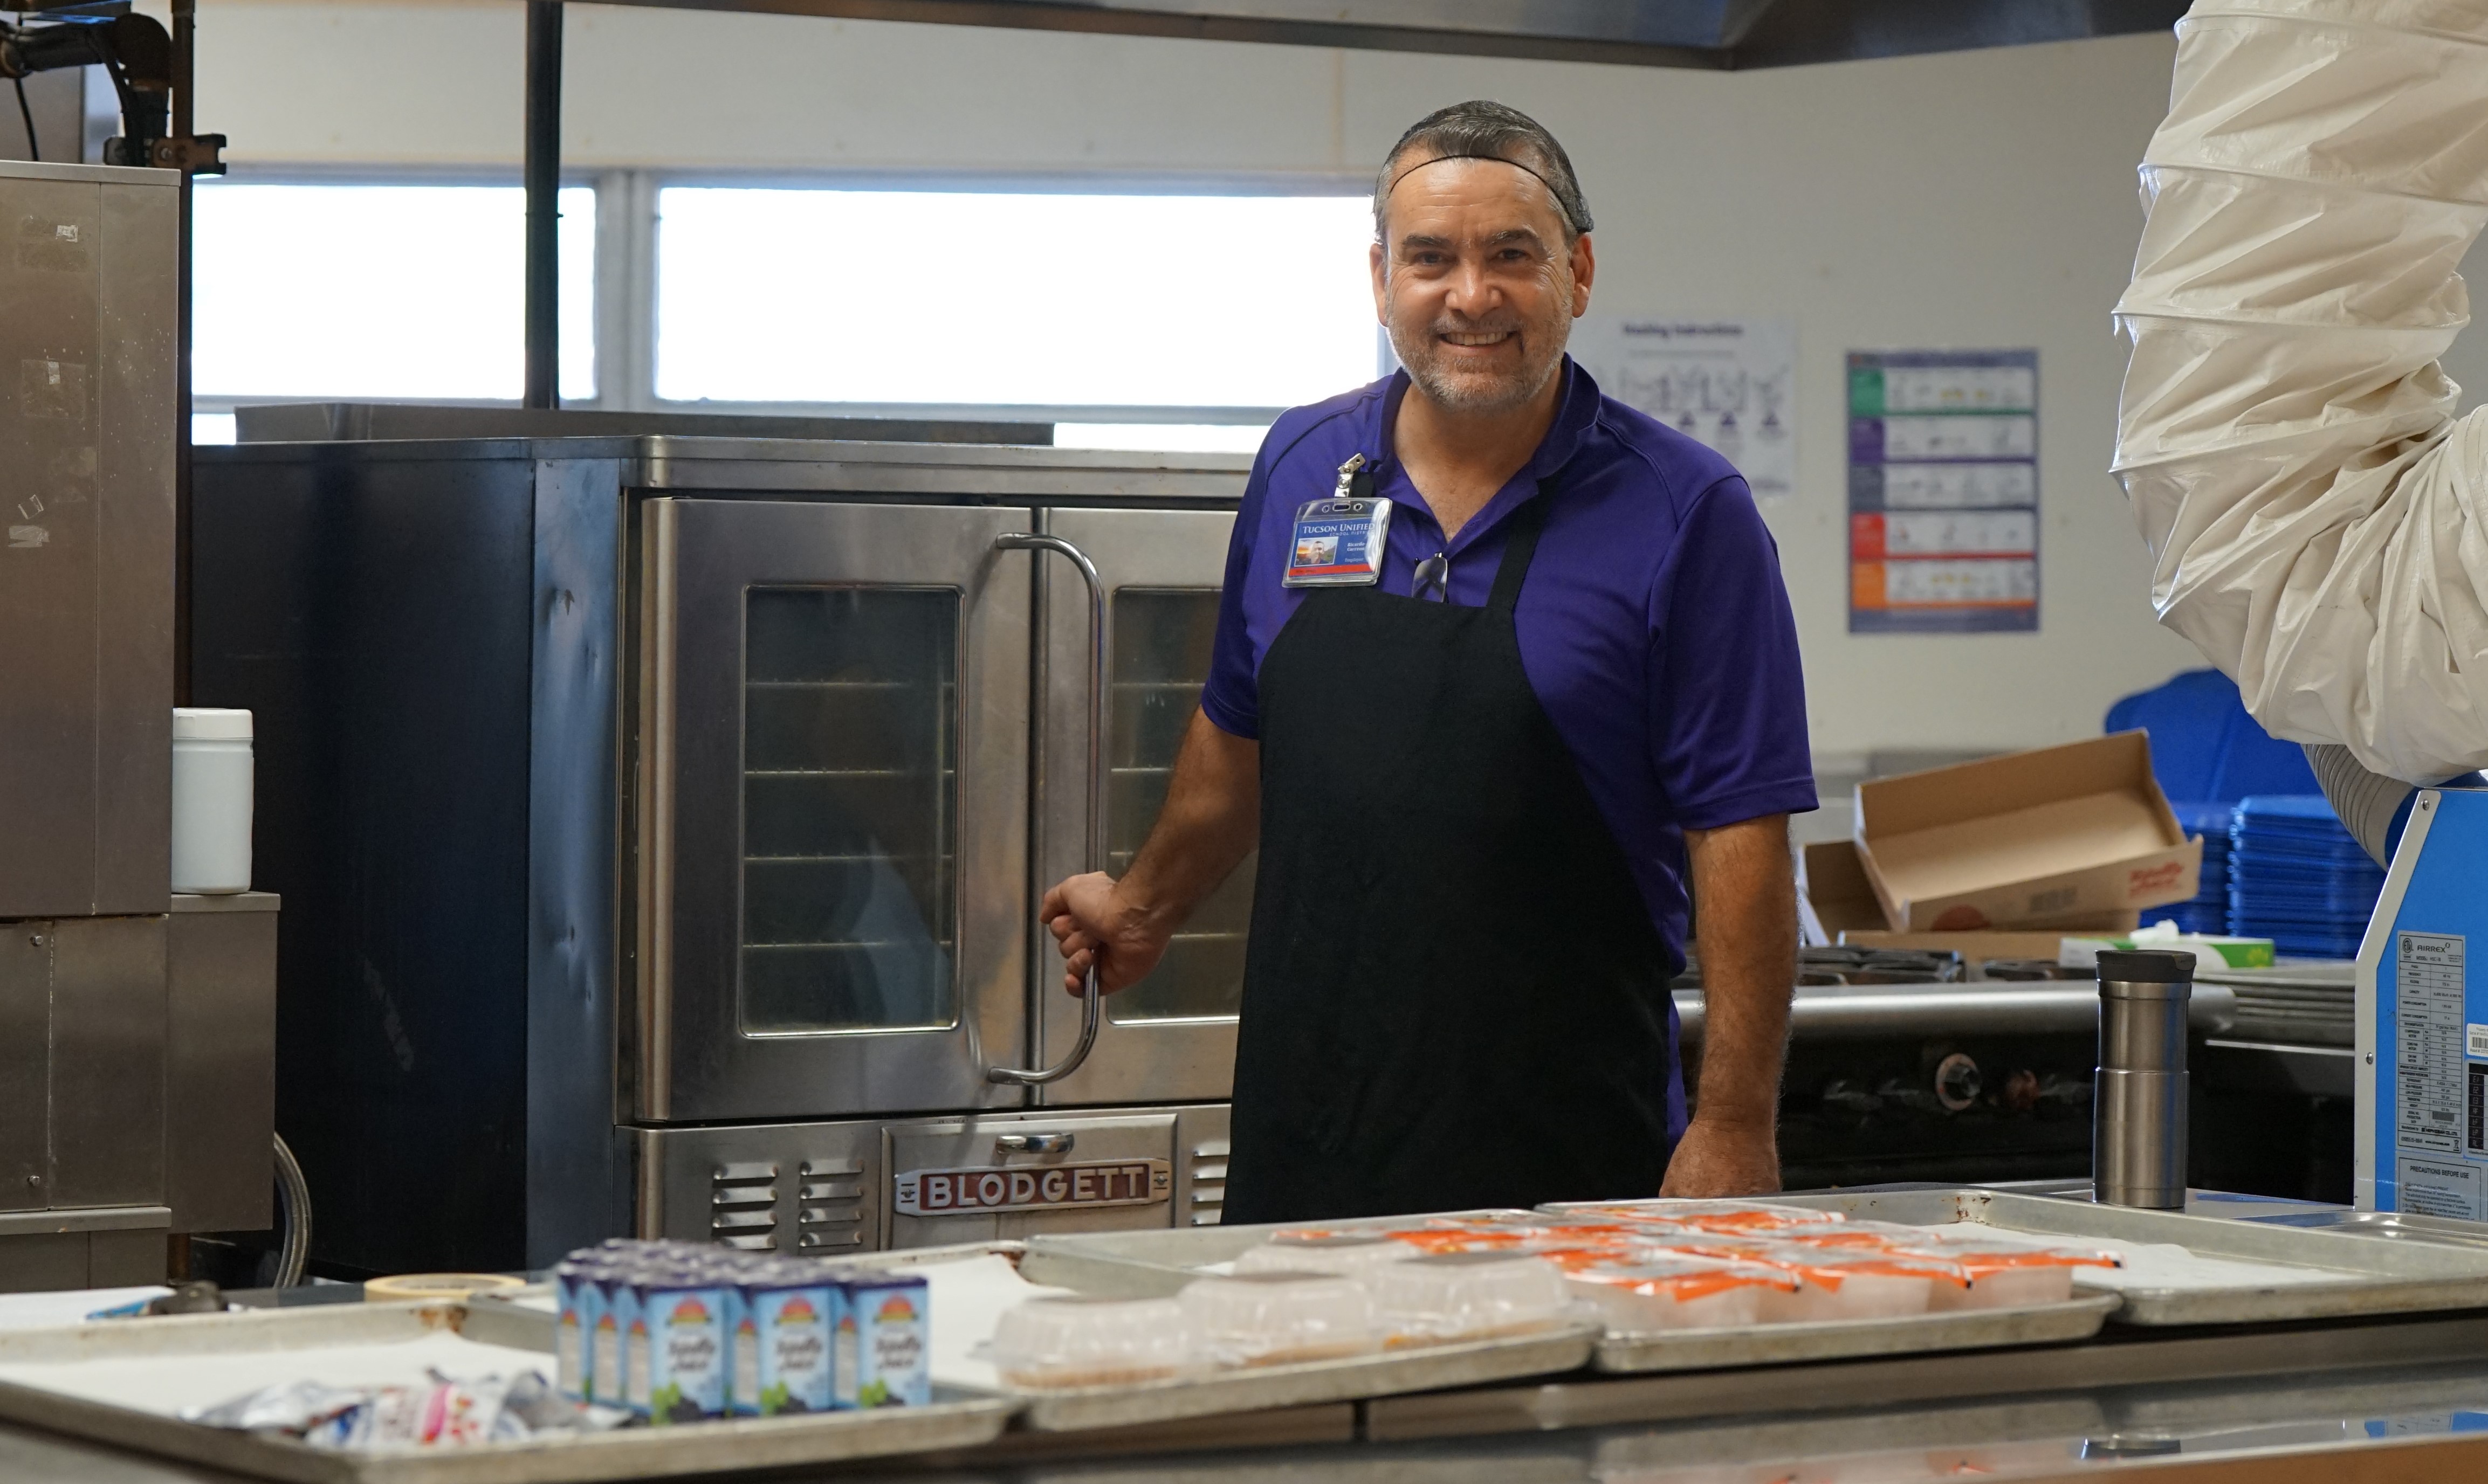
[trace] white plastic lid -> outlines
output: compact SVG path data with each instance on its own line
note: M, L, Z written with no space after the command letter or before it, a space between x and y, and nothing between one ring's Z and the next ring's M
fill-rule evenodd
M992 1360L1006 1378L1023 1385L1092 1385L1102 1378L1140 1378L1185 1369L1192 1359L1193 1342L1189 1321L1181 1305L1173 1299L1126 1300L1075 1296L1030 1300L1002 1312L991 1344Z
M252 714L249 710L203 708L175 708L172 734L174 741L251 741L253 737Z
M1478 1332L1518 1329L1556 1323L1565 1316L1571 1299L1558 1267L1533 1255L1487 1252L1425 1256L1373 1271L1365 1278L1382 1317L1400 1337L1455 1338Z

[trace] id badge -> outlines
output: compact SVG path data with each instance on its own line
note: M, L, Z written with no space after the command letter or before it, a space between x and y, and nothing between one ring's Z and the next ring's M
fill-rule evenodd
M1369 585L1377 583L1385 554L1393 501L1361 492L1371 488L1371 478L1352 479L1365 461L1358 455L1341 469L1340 489L1331 496L1309 500L1298 508L1291 528L1288 559L1282 585L1290 588Z

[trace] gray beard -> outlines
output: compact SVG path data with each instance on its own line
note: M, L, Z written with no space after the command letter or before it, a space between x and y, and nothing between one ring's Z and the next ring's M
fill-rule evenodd
M1394 344L1413 381L1431 401L1449 410L1472 412L1500 411L1529 403L1545 388L1560 365L1564 348L1557 346L1553 354L1541 363L1525 366L1514 378L1484 382L1472 378L1453 379L1428 360L1411 359L1394 337Z
M1524 405L1542 392L1561 365L1571 322L1569 300L1549 324L1528 326L1532 344L1552 344L1543 358L1525 364L1512 378L1496 381L1458 380L1444 375L1434 358L1431 324L1423 327L1413 346L1404 339L1398 323L1388 326L1394 349L1414 382L1436 405L1450 410L1468 412L1494 412Z

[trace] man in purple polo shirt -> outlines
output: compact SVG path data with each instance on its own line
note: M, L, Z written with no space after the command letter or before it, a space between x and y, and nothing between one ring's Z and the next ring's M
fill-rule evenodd
M1042 909L1076 994L1092 961L1108 993L1143 978L1190 910L1258 845L1260 854L1240 1024L1226 1220L1286 1220L1619 1197L1753 1194L1778 1189L1774 1117L1795 949L1787 814L1815 807L1797 646L1773 546L1741 477L1718 455L1603 395L1563 350L1595 277L1590 217L1565 152L1541 126L1507 106L1474 101L1429 115L1401 137L1377 179L1371 265L1377 310L1406 369L1380 383L1280 417L1258 454L1232 537L1213 669L1154 829L1124 878L1075 876L1049 891ZM1698 1113L1687 1123L1668 981L1682 966L1688 881L1699 901L1707 1014Z

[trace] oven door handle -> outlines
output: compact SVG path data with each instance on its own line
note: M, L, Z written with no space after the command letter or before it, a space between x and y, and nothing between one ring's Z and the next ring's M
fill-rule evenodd
M1091 872L1105 871L1109 776L1106 764L1109 696L1106 672L1107 620L1105 587L1092 560L1072 542L1051 534L1006 533L995 538L995 550L1049 551L1068 559L1078 570L1088 591L1090 622L1089 669L1089 722L1088 732L1088 807L1086 820L1085 869ZM1081 1066L1092 1050L1099 1031L1102 994L1093 956L1083 993L1082 1031L1076 1045L1060 1064L1046 1069L988 1068L985 1078L992 1083L1030 1086L1060 1081Z

